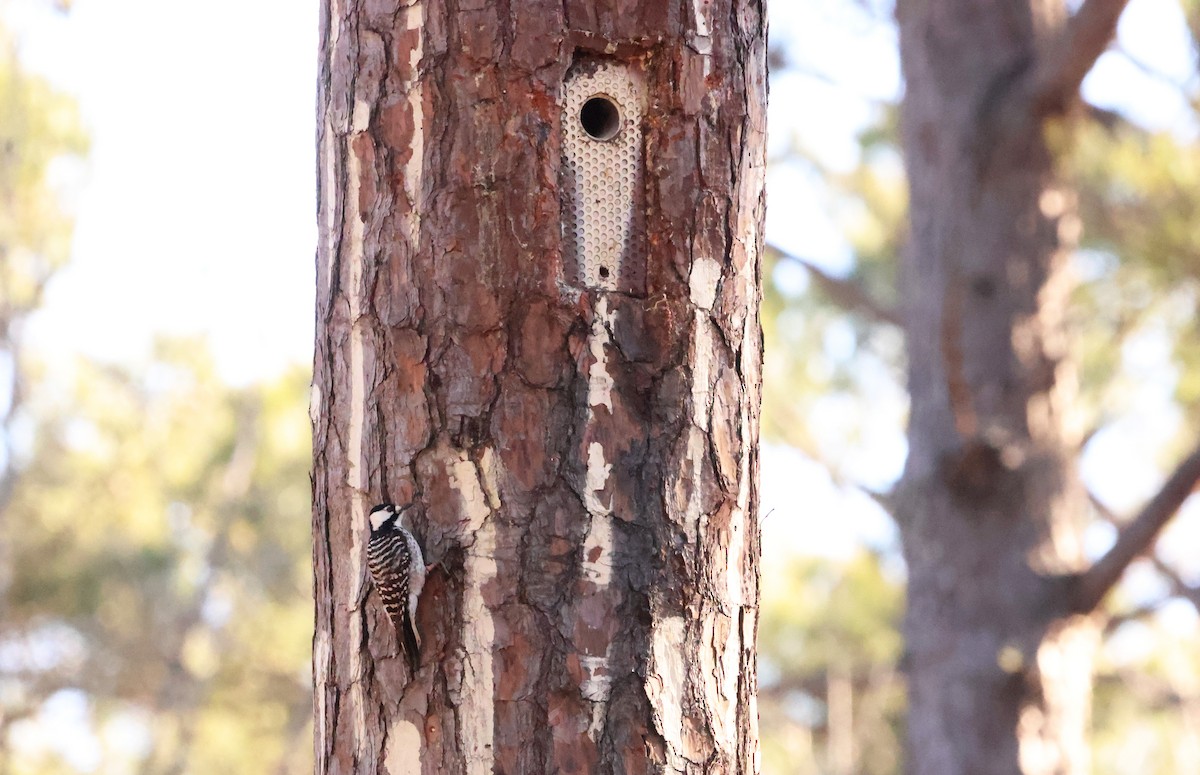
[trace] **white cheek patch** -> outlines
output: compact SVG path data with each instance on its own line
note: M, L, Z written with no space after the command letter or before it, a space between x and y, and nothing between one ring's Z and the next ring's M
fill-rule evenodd
M383 523L392 516L393 512L389 509L381 509L370 513L369 518L370 524L372 532L378 530Z

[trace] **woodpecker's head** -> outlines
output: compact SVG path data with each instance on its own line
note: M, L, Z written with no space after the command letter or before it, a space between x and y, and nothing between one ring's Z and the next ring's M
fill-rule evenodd
M376 532L382 528L385 524L399 519L401 512L394 504L386 503L378 505L371 509L369 516L369 520L372 533Z

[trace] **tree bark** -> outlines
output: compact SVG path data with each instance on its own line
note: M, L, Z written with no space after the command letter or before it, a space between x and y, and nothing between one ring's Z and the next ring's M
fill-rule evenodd
M994 3L977 0L904 0L897 5L906 93L903 109L903 138L910 184L911 234L902 265L911 400L908 461L896 497L909 579L906 630L909 684L908 771L925 775L1089 772L1087 731L1092 668L1100 631L1089 606L1074 606L1076 581L1083 568L1082 535L1087 502L1075 464L1082 431L1070 416L1075 381L1063 316L1070 284L1066 263L1079 229L1071 192L1057 178L1045 134L1047 121L1060 119L1077 99L1078 84L1111 36L1122 2L1095 1L1068 22L1058 2Z
M758 316L765 128L765 18L757 0L696 0L674 3L568 0L485 3L324 0L321 38L317 335L313 394L316 754L319 773L754 772L757 758L755 643L758 611L757 447L761 342ZM646 88L640 125L621 129L640 134L634 192L645 237L623 253L632 284L584 282L563 230L572 207L562 144L578 115L563 112L566 79L617 64ZM382 499L415 504L414 530L433 563L417 615L423 654L418 674L410 676L364 566L368 508Z

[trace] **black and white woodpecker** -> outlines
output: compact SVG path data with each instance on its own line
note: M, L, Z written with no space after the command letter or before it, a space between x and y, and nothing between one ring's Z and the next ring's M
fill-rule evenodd
M395 505L386 503L374 507L369 514L371 533L367 548L368 569L394 627L400 644L413 674L417 672L420 662L420 641L414 624L418 600L425 581L426 569L421 548L414 536L402 525L407 508L398 509Z

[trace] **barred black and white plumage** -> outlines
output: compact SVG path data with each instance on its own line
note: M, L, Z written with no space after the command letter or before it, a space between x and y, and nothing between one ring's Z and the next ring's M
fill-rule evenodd
M372 509L369 516L371 533L367 548L367 562L369 571L397 634L399 642L413 673L418 671L420 660L420 644L415 625L417 604L425 579L426 570L421 549L415 538L402 524L404 512L392 504L381 504Z

